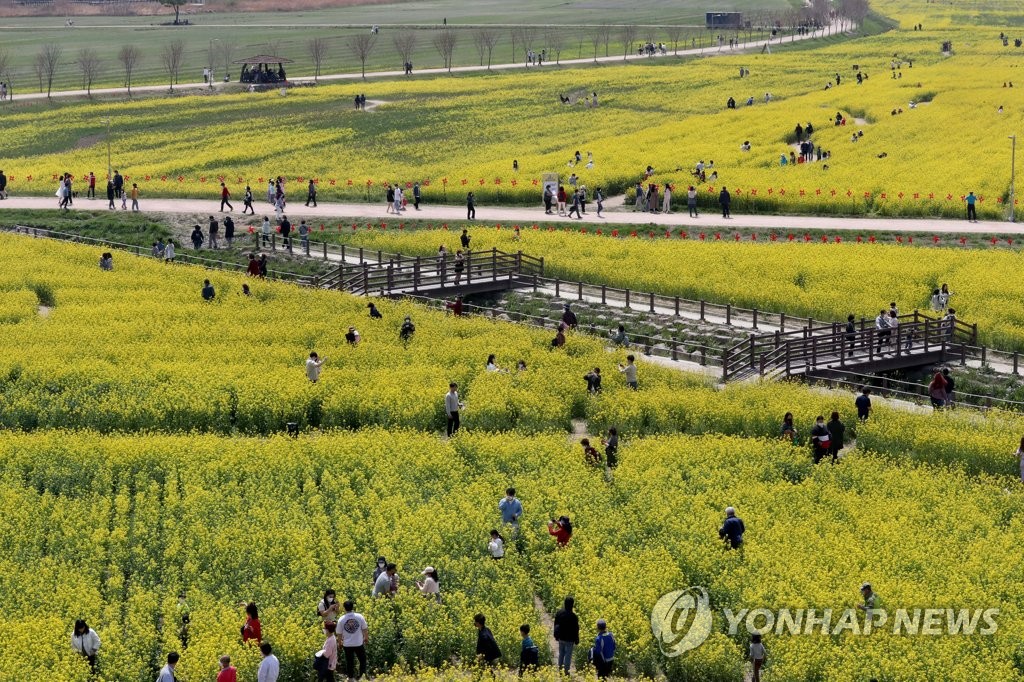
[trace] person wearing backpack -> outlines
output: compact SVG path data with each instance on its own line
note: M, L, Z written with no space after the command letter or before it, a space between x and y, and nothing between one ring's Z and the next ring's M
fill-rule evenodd
M574 597L568 595L564 601L564 606L555 613L553 634L558 644L557 665L560 670L569 675L572 662L574 648L579 644L579 620L577 615L574 611Z
M519 676L522 677L524 671L536 672L539 662L539 649L530 636L530 625L524 624L519 628L522 639L522 643L520 655Z
M613 668L616 645L614 637L607 629L606 620L600 619L596 622L598 633L594 641L594 645L590 652L591 661L594 665L599 679L610 677Z

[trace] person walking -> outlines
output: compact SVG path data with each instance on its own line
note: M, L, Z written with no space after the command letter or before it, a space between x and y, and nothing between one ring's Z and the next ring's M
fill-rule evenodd
M697 204L696 200L697 194L694 186L689 186L687 193L687 204L690 217L698 217Z
M619 370L624 376L627 386L634 390L638 390L637 368L635 364L635 356L631 354L626 357L627 362L626 365L619 364Z
M314 384L318 382L326 358L320 359L316 352L311 352L306 362L306 376Z
M96 666L96 658L101 645L101 641L95 630L89 627L84 619L80 619L75 622L71 639L71 645L73 650L87 660L91 671L95 674Z
M212 216L209 216L208 237L209 248L216 250L219 248L219 243L218 239L219 233L219 225L217 220Z
M966 197L967 219L970 222L977 222L976 209L976 205L977 198L972 190Z
M475 220L475 200L473 192L469 192L466 199L467 205L467 220Z
M264 279L268 276L268 261L266 253L260 255L259 261L259 276Z
M167 654L166 661L166 665L162 667L158 675L156 682L175 682L175 678L174 671L180 658L179 653L172 651ZM258 682L264 682L261 678Z
M272 233L271 230L271 224L268 216L263 216L263 219L261 227L262 240L263 246L268 246L270 243Z
M554 201L554 195L551 189L550 185L545 185L543 193L543 201L545 210L545 214L550 215L552 212L552 205Z
M671 213L671 202L673 187L670 183L666 183L664 189L662 203L662 212L666 214Z
M395 197L396 192L394 187L389 183L386 188L385 192L386 204L386 213L391 213L394 207Z
M363 615L354 611L354 604L350 599L343 603L344 613L338 623L338 628L341 633L343 651L345 656L347 680L358 680L366 675L367 662L366 649L368 642L368 625ZM358 674L356 671L355 662L357 658L359 665Z
M300 237L300 245L306 256L310 255L309 235L310 231L308 226L305 220L300 220L300 224L298 229L298 233Z
M616 427L610 427L607 432L607 438L602 440L605 450L605 459L609 468L615 468L617 464L618 432Z
M523 513L523 507L521 502L516 496L516 489L512 487L506 488L506 495L499 502L498 507L501 514L503 524L511 525L517 529L519 525L519 520Z
M8 179L1 168L0 171L0 200L4 200L7 199L7 189ZM94 174L93 176L93 198L95 195L94 189L95 185Z
M225 217L223 222L224 226L224 234L228 249L232 247L234 237L235 227L232 217L230 215Z
M583 218L580 211L580 200L579 189L573 191L572 196L572 203L567 215L567 217L572 218L573 213L575 212L578 220Z
M215 297L215 291L209 279L205 279L203 285L201 292L201 295L204 300L208 302L213 301Z
M288 250L290 254L292 251L292 239L290 238L291 228L291 224L286 215L282 215L282 219L279 226L283 244Z
M955 385L955 380L950 371L949 368L943 368L942 373L943 377L946 381L946 405L951 409L955 407L954 395Z
M483 614L479 613L474 616L474 625L477 629L477 636L476 651L477 659L484 665L490 667L494 666L501 656L501 651L491 631L486 625L486 619Z
M258 669L257 682L277 682L280 674L280 663L277 657L272 653L272 647L269 642L263 642L260 646L260 650L263 657Z
M267 196L267 201L272 205L276 204L277 190L273 179L268 179Z
M723 218L730 218L731 216L730 212L731 196L727 188L723 187L719 195L719 202L722 209Z
M718 532L719 538L725 543L726 549L739 549L742 547L745 528L743 521L736 515L734 507L730 506L725 509L725 519Z
M566 213L567 193L563 185L559 185L557 191L556 197L557 213L560 216L564 216Z
M849 352L853 353L855 349L856 339L856 332L855 315L849 314L847 320L845 330L845 335L846 341L849 345Z
M243 201L244 204L243 209L243 214L244 216L247 212L252 215L255 215L253 204L254 199L250 185L246 185Z
M173 262L175 257L175 249L173 240L169 239L165 247L164 254L164 262L169 263Z
M861 391L861 395L856 398L855 403L858 413L858 417L859 421L863 422L868 420L872 406L870 398L871 389L867 387L863 387Z
M813 450L813 460L815 464L820 463L821 459L830 453L831 445L831 435L828 430L823 415L816 416L815 424L812 428L810 433Z
M826 426L830 435L830 441L829 454L831 455L833 464L837 463L839 454L844 446L845 430L845 426L840 419L838 411L832 411L830 420Z
M519 629L522 641L520 653L519 675L521 678L524 672L535 672L539 664L539 649L530 636L530 626L527 624L522 624Z
M96 196L96 177L94 172L90 172L88 178L88 184L87 197L94 200ZM3 171L0 169L0 199L4 198L4 191L6 184L6 179L3 175Z
M108 202L108 209L112 210L116 210L115 201L115 189L113 183L108 179L106 191Z
M752 673L751 682L761 682L760 671L764 664L766 657L766 651L762 643L762 636L760 632L751 633L751 641L749 649L749 659L751 660L753 669Z
M610 676L614 666L614 658L616 647L616 643L612 633L607 630L607 625L605 619L598 619L597 624L597 635L590 653L590 658L595 667L598 679L604 679Z
M138 201L140 193L137 183L133 183L130 195L132 200L131 207L132 212L139 212L139 203Z
M229 200L230 196L230 192L225 183L221 181L221 200L220 211L223 212L226 204L230 211L233 211L233 207Z
M881 353L883 345L888 346L891 342L890 316L886 310L881 310L875 321L875 325L877 337L877 353Z
M418 181L413 183L413 191L414 209L418 211L420 210L421 194L421 189Z
M317 188L315 183L313 179L310 179L308 183L307 192L307 198L305 206L310 206L311 201L313 207L317 207Z
M115 198L121 198L123 191L123 185L124 181L123 177L116 168L115 168L112 180L113 184L114 194Z
M456 382L449 383L449 391L445 397L445 408L447 423L447 436L451 437L460 429L460 410L464 408L464 404L459 399Z
M456 253L453 265L454 277L454 284L459 285L466 263L465 257L461 249L456 251Z
M571 595L564 598L563 607L557 611L554 618L553 635L557 642L557 669L566 675L570 675L574 649L579 643L579 620L577 615L574 611L575 599Z
M602 218L603 204L604 197L602 188L598 187L595 191L594 197L596 206L596 213L597 217Z
M236 667L232 666L230 656L226 655L219 656L220 671L219 669L216 679L216 682L237 682L237 671Z
M412 322L410 316L406 316L399 330L399 338L405 345L410 341L415 333L415 326Z

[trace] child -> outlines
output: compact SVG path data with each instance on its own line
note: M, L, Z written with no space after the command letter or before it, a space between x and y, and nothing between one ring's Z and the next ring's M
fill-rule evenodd
M539 661L539 649L530 636L530 626L527 624L522 624L519 629L522 638L522 642L520 658L519 674L520 678L526 670L536 671Z
M585 461L589 465L599 466L603 463L601 457L597 450L592 446L588 438L584 438L579 442L583 448Z
M752 682L760 682L760 671L764 663L766 655L765 649L762 643L762 638L760 633L753 633L751 636L751 641L749 653L749 657L753 664L753 669Z
M127 192L121 192L121 210L127 210L127 206L128 194Z

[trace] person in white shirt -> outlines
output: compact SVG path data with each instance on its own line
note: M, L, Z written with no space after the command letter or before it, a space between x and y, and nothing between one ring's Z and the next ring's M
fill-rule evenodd
M354 603L349 600L343 604L345 612L338 623L343 648L345 656L347 679L352 680L358 680L366 674L367 661L365 647L368 642L368 627L364 616L354 611ZM357 657L359 662L359 672L355 675L355 661Z
M762 637L760 633L752 633L749 653L749 657L752 663L753 669L752 678L752 682L760 682L760 671L765 661L766 656L766 652L762 642Z
M627 365L618 364L619 371L624 374L627 385L634 390L638 390L637 369L635 363L635 355L627 355Z
M85 620L80 619L75 622L73 633L71 637L71 645L74 650L88 660L91 670L95 672L96 657L101 644L100 638L94 630L88 626Z
M436 600L440 601L439 586L439 581L437 573L433 566L428 566L423 570L422 575L425 576L423 582L416 582L416 586L422 594L429 597L433 596Z
M280 672L280 664L278 659L272 652L272 646L267 642L263 642L260 647L263 659L258 670L257 682L277 682Z
M175 682L174 670L180 657L177 652L171 652L167 654L167 664L161 669L156 682ZM263 682L262 678L259 682Z
M311 352L309 357L306 362L306 373L307 377L312 383L316 383L320 376L323 363L326 361L326 358L320 359L316 352Z
M490 540L487 546L488 551L494 560L499 560L503 558L505 553L504 546L504 539L496 529L490 530Z

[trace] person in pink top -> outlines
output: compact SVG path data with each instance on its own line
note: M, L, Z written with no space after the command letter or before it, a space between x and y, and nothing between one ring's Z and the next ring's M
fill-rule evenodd
M336 633L336 623L325 623L324 629L327 633L325 642L323 648L323 656L327 661L327 669L322 671L318 672L318 680L334 682L335 678L335 672L338 660L338 645Z

